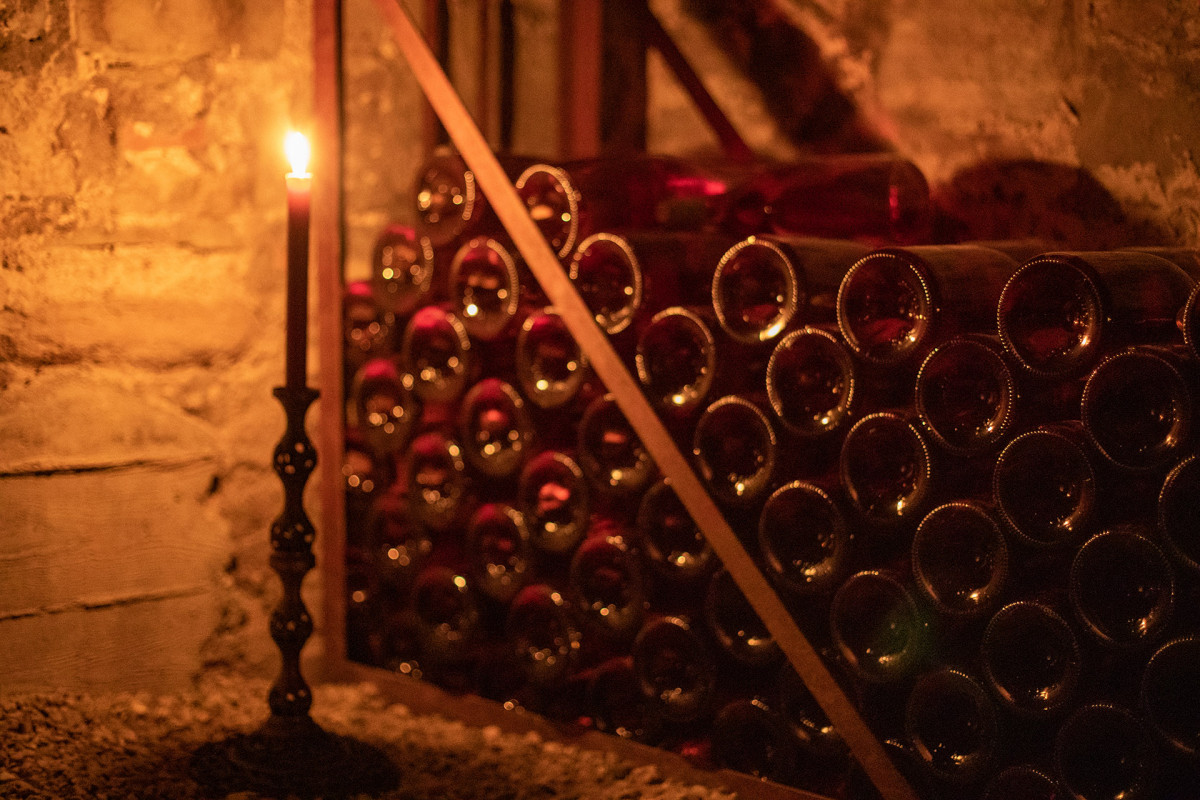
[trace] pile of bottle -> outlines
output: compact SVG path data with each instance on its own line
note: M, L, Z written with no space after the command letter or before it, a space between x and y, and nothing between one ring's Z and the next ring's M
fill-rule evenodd
M923 798L1181 798L1200 784L1200 471L1193 423L1200 382L1200 258L1192 251L1157 249L1062 253L1038 242L928 244L929 194L917 169L895 157L855 156L768 169L724 171L658 158L551 165L505 160L518 192L580 294L741 540L853 702ZM347 284L345 296L348 656L558 719L671 749L690 757L836 797L871 797L872 788L670 487L519 258L460 159L438 150L417 176L418 227L388 226L377 242L371 279Z

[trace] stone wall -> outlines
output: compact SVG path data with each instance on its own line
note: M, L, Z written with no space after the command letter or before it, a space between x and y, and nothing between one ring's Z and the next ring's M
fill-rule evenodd
M264 630L276 583L266 564L268 527L281 508L281 490L267 463L284 421L269 389L282 381L284 238L283 133L311 121L310 0L10 0L0 8L0 568L0 686L176 686L205 665L269 673L276 657ZM1005 0L976 4L938 0L769 0L812 38L834 79L883 139L914 159L960 212L982 196L1029 203L1054 187L1002 165L1030 159L1078 169L1116 200L1126 234L1200 246L1200 186L1194 156L1198 134L1200 10L1179 0ZM369 0L346 0L348 275L360 277L375 233L388 219L406 219L408 189L420 152L422 102ZM688 0L653 0L654 7L754 147L784 157L804 146L781 132L768 103L713 32L682 12ZM519 30L530 42L518 71L528 103L518 119L515 139L542 148L554 91L552 2L521 0ZM684 154L714 148L715 141L656 57L650 58L650 149ZM452 3L458 26L480 0ZM1096 228L1056 231L1082 239Z

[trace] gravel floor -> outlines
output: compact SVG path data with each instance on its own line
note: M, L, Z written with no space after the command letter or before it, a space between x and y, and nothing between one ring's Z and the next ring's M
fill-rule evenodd
M0 797L5 800L132 799L158 800L223 797L229 800L257 800L281 795L243 791L214 793L193 778L192 756L206 744L255 729L266 717L266 682L215 677L196 690L177 695L60 693L0 696ZM329 685L316 687L313 718L327 730L373 744L387 755L401 776L399 787L369 796L390 800L503 800L589 798L620 800L731 800L735 795L701 786L682 785L663 778L654 766L630 764L613 754L574 748L530 734L512 736L494 727L474 728L436 717L415 715L402 705L388 705L370 685Z

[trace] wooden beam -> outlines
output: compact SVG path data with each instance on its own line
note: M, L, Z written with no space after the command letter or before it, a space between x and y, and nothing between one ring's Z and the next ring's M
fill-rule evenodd
M601 133L599 113L601 101L603 29L603 5L601 0L571 0L559 4L560 48L558 62L560 81L560 122L559 153L565 160L596 156L601 151Z
M395 0L375 0L415 76L517 248L609 391L614 395L622 411L725 566L885 800L917 800L915 794L848 699L713 502L579 296L502 169L404 8Z

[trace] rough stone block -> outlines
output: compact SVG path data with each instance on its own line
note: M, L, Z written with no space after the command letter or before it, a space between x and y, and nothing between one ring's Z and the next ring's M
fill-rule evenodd
M0 6L0 72L8 72L20 75L36 74L56 54L69 38L70 26L67 0L12 0Z
M205 55L235 52L255 57L269 57L278 53L282 45L284 0L262 0L252 3L244 3L237 0L162 0L153 4L140 0L81 0L77 12L81 45L88 49L109 49L122 56L146 60L185 60Z

